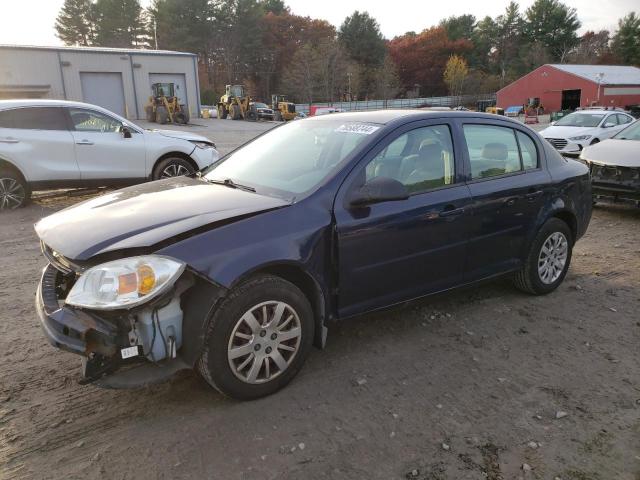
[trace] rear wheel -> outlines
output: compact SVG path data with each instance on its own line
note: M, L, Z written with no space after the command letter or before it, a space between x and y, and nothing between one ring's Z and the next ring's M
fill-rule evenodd
M191 163L184 158L176 157L170 157L163 160L155 167L152 178L155 180L166 178L189 175L195 172L195 169Z
M557 218L551 218L540 229L533 242L525 263L520 271L515 274L514 283L517 288L525 292L537 295L549 293L557 288L564 279L568 270L572 256L573 236L571 230L565 222Z
M226 119L228 114L228 112L226 108L222 105L219 105L217 111L217 115L219 119Z
M149 122L155 122L156 118L155 113L152 106L146 106L145 109L146 120Z
M158 106L156 110L156 121L161 124L166 124L168 119L168 112L165 106Z
M283 119L282 115L280 111L276 111L275 114L274 119L279 122L283 121Z
M307 298L296 286L278 277L264 275L252 278L233 290L222 302L211 319L206 336L203 353L198 363L198 370L208 383L227 396L238 399L254 399L274 393L289 383L301 368L311 348L314 329L313 313Z
M15 209L25 205L29 199L30 193L28 187L20 175L10 169L2 169L0 172L0 210L6 210Z

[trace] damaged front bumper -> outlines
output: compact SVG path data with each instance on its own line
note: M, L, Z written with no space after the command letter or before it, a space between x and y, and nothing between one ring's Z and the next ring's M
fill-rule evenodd
M594 162L588 162L591 176L592 189L595 199L605 198L617 202L631 203L640 206L640 167L631 167L599 164Z
M64 273L50 264L44 269L36 295L36 311L47 340L54 347L83 356L81 383L95 382L104 387L119 388L129 388L142 386L164 380L179 370L192 367L181 358L169 358L156 362L151 362L141 355L125 358L121 355L122 349L130 348L129 332L131 331L129 312L101 312L97 312L74 308L64 304L63 300L67 282L72 282L76 273Z

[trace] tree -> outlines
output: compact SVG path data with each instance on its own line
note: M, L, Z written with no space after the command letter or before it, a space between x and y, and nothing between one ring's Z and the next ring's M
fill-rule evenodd
M581 64L597 64L609 59L611 52L609 45L610 41L610 35L608 30L602 30L599 32L588 31L580 37L579 42L575 49L570 53L569 58L572 63Z
M415 35L406 35L392 39L388 44L389 54L398 69L401 85L405 92L415 90L417 84L419 92L424 95L435 95L446 94L447 89L443 81L443 74L447 61L452 54L464 55L471 51L473 46L469 40L459 40L453 41L449 39L444 28L440 27L433 27Z
M266 13L271 13L275 15L282 15L290 13L290 9L286 5L283 0L261 0L261 4L263 9Z
M574 8L570 8L556 0L536 0L532 6L527 9L524 31L530 43L536 42L546 47L553 61L565 62L568 54L578 43L577 31L581 25Z
M512 72L518 72L513 76L517 76L523 71L517 67L520 62L520 51L524 43L523 32L524 25L522 17L520 14L518 4L512 1L507 7L504 14L496 18L496 24L497 30L495 40L495 45L494 60L497 67L497 72L501 79L501 86L503 86Z
M385 55L385 41L380 31L378 22L366 12L355 11L352 15L346 18L339 29L338 37L343 46L353 60L366 67L378 66L383 63Z
M157 38L158 48L196 53L206 55L209 45L213 19L213 11L209 0L154 0L148 11L150 19L150 30L154 30Z
M145 18L139 0L97 0L95 4L95 27L96 31L95 40L95 45L106 47L115 47L126 48L146 46L148 41Z
M624 63L636 65L640 65L640 17L634 12L632 12L618 21L618 30L614 36L611 48L614 54L621 59Z
M449 90L451 96L455 97L461 95L464 82L468 74L467 62L461 57L457 55L452 55L447 62L443 75L443 79Z
M476 17L470 14L465 14L460 16L452 16L445 19L441 20L439 26L443 27L451 40L456 40L463 39L472 40L476 24Z
M55 26L56 34L66 45L87 46L92 45L95 39L94 23L94 6L92 0L65 0L65 1L56 19Z

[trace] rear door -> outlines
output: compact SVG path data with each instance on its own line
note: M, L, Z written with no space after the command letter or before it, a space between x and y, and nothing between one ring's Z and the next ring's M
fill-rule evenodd
M468 189L458 175L460 164L456 163L450 126L447 121L419 122L386 137L360 163L345 182L336 199L335 212L338 243L339 305L339 316L346 316L403 301L454 286L462 281L467 233L468 208L471 201ZM405 185L411 194L408 199L354 207L348 203L349 193L369 180L382 176L396 179Z
M551 178L542 164L541 147L528 132L505 125L497 125L485 120L475 119L462 123L467 184L472 198L472 214L469 220L470 237L467 254L465 281L473 281L516 268L521 262L527 239L549 192Z
M123 125L120 120L95 110L83 108L68 108L77 161L81 178L87 180L110 179L123 179L138 180L146 177L146 151L144 135L130 128L132 138L125 138L122 132Z
M33 106L13 109L3 112L3 127L0 127L0 152L9 160L16 164L22 171L29 182L60 182L77 180L79 176L79 171L75 156L73 138L68 128L66 116L62 107L48 107Z

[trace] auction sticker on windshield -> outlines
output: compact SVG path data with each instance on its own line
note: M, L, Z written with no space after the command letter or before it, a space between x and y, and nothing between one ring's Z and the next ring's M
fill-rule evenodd
M381 127L377 126L368 124L356 123L352 123L348 124L344 124L337 128L336 128L335 132L351 133L355 133L359 134L370 135L376 131Z

